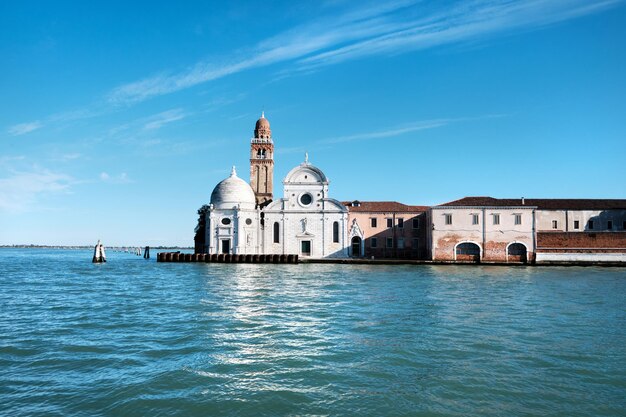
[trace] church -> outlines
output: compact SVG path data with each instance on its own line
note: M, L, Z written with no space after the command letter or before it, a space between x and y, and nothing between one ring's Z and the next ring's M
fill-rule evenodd
M306 154L304 161L289 172L283 181L283 198L273 199L274 144L269 122L263 113L256 123L250 149L250 183L239 178L234 166L229 177L218 183L211 194L210 202L198 211L199 217L195 238L195 252L211 254L262 254L285 255L296 254L301 257L320 258L343 258L348 256L348 209L340 202L329 197L329 181L323 171L310 163Z

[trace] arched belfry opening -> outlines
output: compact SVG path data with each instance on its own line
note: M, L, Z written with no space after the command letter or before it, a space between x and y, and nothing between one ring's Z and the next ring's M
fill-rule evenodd
M274 146L269 122L265 117L263 112L260 118L257 120L254 131L254 136L251 140L250 165L250 184L255 193L256 201L257 205L265 205L273 200L273 173L274 163L273 156Z

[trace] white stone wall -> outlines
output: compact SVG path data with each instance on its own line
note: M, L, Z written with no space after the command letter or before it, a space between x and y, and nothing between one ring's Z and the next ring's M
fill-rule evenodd
M261 243L259 239L260 235L259 214L258 210L242 209L235 208L231 209L215 209L211 208L207 214L208 220L205 241L208 248L208 253L213 254L217 254L221 253L221 240L225 239L230 240L230 254L256 254L260 253ZM225 218L230 219L230 225L223 225L221 220ZM250 225L246 224L246 219L250 219Z
M311 241L311 252L310 257L314 258L335 257L347 257L347 212L343 212L339 209L322 211L292 210L280 210L274 211L269 207L264 210L265 216L265 224L263 232L264 246L264 254L297 254L304 257L301 251L301 241L306 240ZM333 242L333 222L339 222L339 242ZM273 234L275 221L280 224L279 243L275 243ZM328 206L329 202L323 202L323 206Z
M536 263L549 262L621 262L626 262L626 253L543 253L541 252L536 254Z

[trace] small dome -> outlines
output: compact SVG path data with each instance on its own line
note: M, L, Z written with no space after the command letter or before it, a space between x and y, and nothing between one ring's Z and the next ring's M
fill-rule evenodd
M234 166L230 176L216 185L211 195L211 204L217 209L232 209L238 205L243 209L254 209L256 204L256 200L254 192L248 183L237 176Z
M268 120L264 117L264 111L261 116L257 121L255 126L254 135L255 138L271 138L271 133L270 124Z

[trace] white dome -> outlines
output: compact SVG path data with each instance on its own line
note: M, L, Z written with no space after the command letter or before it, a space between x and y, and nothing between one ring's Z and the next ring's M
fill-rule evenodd
M210 202L217 209L231 209L239 205L243 209L254 209L256 204L256 200L254 192L248 183L237 176L234 166L230 176L218 183L212 192Z

